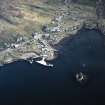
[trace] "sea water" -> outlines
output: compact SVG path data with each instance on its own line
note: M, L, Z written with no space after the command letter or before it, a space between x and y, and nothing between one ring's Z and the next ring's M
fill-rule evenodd
M90 30L84 29L76 33L78 34L69 38L66 38L58 44L56 48L59 50L59 54L57 58L54 60L49 62L54 63L54 67L46 67L37 63L35 63L31 64L26 61L19 61L4 65L4 66L0 67L0 105L16 105L14 104L21 105L97 105L102 105L103 101L105 105L105 103L104 99L105 95L105 48L104 41L105 43L104 37L102 33L96 30ZM75 79L75 74L79 72L82 72L86 74L88 78L88 80L86 84L82 85L78 83Z

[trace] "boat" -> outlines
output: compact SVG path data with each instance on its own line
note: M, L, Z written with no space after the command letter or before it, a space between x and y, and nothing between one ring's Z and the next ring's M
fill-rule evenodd
M34 60L31 58L26 60L31 64L32 64Z
M47 58L43 57L42 60L35 61L38 63L42 65L47 66L53 67L53 64L48 63L44 60Z
M33 62L33 60L29 60L29 63L32 64Z

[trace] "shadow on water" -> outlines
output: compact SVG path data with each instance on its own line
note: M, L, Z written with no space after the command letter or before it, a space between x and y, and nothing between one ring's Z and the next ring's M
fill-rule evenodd
M104 38L100 31L94 30L89 30L83 29L78 32L78 34L69 38L66 38L59 43L56 48L59 49L60 56L51 62L55 65L53 68L47 67L45 67L37 63L31 64L25 61L20 61L12 63L0 68L1 72L0 73L0 103L3 105L3 104L7 105L8 104L13 105L17 103L17 104L28 105L99 105L103 103L103 105L105 104L104 100L105 94L105 53ZM81 72L85 73L88 77L88 80L86 84L82 85L78 83L75 79L75 75L77 72Z

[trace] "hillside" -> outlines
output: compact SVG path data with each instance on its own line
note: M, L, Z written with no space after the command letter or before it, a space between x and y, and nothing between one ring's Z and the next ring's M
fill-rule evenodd
M104 17L104 11L103 13L104 8L100 9L100 8L104 6L99 1L96 6L96 1L97 0L45 0L0 0L0 63L2 64L10 62L15 60L22 59L26 59L29 57L36 57L40 56L47 55L47 59L54 59L55 55L54 54L55 49L52 47L65 37L67 37L71 35L75 35L82 27L89 28L89 29L96 28L100 29L104 33L105 27L104 29L105 24ZM96 7L97 5L97 11L100 11L99 17L97 17L96 11Z

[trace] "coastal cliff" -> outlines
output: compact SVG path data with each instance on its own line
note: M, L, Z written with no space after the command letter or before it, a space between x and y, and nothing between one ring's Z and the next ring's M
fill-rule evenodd
M71 35L76 35L77 32L83 28L93 29L97 29L99 30L105 35L105 6L104 7L105 2L102 0L93 0L91 3L91 0L86 0L84 3L84 0L13 0L15 1L9 0L0 0L0 11L0 64L10 63L19 59L24 59L26 60L31 57L32 58L40 57L45 56L47 60L51 60L55 58L55 54L56 50L53 46L60 42L63 38L73 36Z

